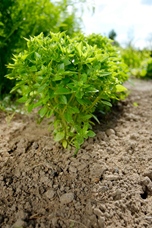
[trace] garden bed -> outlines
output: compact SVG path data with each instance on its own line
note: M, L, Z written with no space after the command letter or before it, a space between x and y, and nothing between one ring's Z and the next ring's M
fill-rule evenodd
M122 227L135 228L152 227L152 82L136 80L126 84L130 91L129 97L125 101L121 102L113 109L112 113L103 118L99 117L101 124L95 126L96 136L86 141L78 153L76 159L73 155L75 150L67 151L62 149L59 144L54 143L50 133L48 132L47 121L44 121L38 126L32 113L30 116L16 114L9 124L9 116L4 113L0 112L0 227L5 228L18 228L24 227L33 228L41 227L45 228L50 227L54 228L62 227L81 228L85 227L90 228L107 228Z

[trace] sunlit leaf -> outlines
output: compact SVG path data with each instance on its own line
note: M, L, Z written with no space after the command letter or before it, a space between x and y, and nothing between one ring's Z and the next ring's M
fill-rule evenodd
M127 91L127 88L121 85L116 85L116 92L122 92Z
M64 146L62 147L66 149L68 144L66 140L63 140L62 145Z
M65 132L59 132L55 135L54 139L56 142L60 141L64 138L65 134Z

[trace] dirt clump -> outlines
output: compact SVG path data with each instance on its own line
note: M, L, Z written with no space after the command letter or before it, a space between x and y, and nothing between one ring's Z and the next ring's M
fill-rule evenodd
M100 118L101 124L95 126L96 136L87 140L82 147L76 158L73 155L75 150L67 151L63 150L59 144L54 143L47 126L47 121L44 121L38 126L32 115L15 115L11 122L7 124L7 117L5 113L0 112L0 227L5 228L45 228L49 227L56 228L65 228L69 227L78 228L112 228L116 227L139 228L148 228L152 227L152 82L144 82L139 80L127 85L130 90L130 96L124 101L119 103L110 114L105 117Z

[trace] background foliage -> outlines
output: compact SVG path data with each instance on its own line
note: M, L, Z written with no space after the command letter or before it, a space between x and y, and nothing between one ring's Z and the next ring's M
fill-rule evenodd
M150 50L145 49L141 50L140 50L136 48L130 43L129 43L126 48L120 48L121 54L122 57L124 61L128 67L129 69L130 75L140 78L152 78L152 59Z
M76 17L76 5L72 4L73 1L69 0L52 1L48 0L1 0L0 3L0 98L2 98L2 95L8 93L14 84L14 81L9 80L4 77L8 72L6 65L11 61L13 54L18 53L26 47L26 41L22 38L28 38L31 36L37 35L42 32L46 35L50 32L66 31L67 34L71 35L76 32L80 31L80 27L79 18ZM69 5L71 5L71 9L69 12L68 9ZM81 1L84 2L84 0Z

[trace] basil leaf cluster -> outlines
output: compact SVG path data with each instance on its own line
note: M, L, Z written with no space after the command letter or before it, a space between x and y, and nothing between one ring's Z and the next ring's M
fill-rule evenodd
M54 117L52 123L54 127L53 129L54 140L62 143L63 147L74 146L76 149L76 154L86 138L96 136L92 129L93 123L93 118L99 122L95 114L95 110L113 106L111 101L121 99L126 89L122 84L127 79L126 66L122 61L117 49L113 47L108 38L93 34L88 36L81 35L71 38L63 32L55 33L51 32L49 36L45 37L43 33L27 40L27 49L23 52L14 56L14 63L7 66L12 70L7 76L11 80L16 79L16 84L12 91L12 92L17 91L21 94L20 102L24 102L29 112L36 108L41 118L49 118Z

